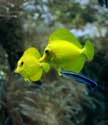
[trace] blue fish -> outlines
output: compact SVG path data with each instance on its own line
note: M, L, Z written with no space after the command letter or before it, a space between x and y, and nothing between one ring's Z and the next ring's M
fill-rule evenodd
M61 76L65 78L66 78L77 81L77 82L81 83L86 84L86 85L94 88L97 84L96 82L92 80L81 74L76 73L72 72L65 71L61 71Z

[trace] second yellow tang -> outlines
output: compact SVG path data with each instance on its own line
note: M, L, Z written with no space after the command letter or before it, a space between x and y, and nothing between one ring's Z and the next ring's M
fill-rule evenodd
M25 81L36 81L40 80L41 77L43 73L43 71L47 72L49 69L49 64L45 63L40 63L39 58L40 58L40 54L38 50L36 48L32 47L30 48L29 48L26 50L25 51L21 58L18 60L17 66L15 70L16 73L18 73L23 76Z
M49 38L49 40L48 44L45 49L44 52L43 56L40 58L40 62L47 62L51 65L55 67L59 74L60 74L61 70L70 71L74 72L79 73L82 69L86 60L91 61L93 59L94 53L94 49L93 44L89 41L86 42L84 47L82 46L78 40L71 32L66 29L59 29L54 32L53 32Z

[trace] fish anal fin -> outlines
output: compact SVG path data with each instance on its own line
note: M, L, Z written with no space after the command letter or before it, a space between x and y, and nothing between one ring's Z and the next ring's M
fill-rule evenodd
M35 73L35 74L30 77L31 82L32 81L36 81L40 80L43 73L42 69L41 71L40 69L39 71Z
M68 71L70 71L78 73L81 71L84 65L85 61L85 56L83 55L81 55L78 57L73 61L73 60L67 63L67 65L64 65L63 70Z

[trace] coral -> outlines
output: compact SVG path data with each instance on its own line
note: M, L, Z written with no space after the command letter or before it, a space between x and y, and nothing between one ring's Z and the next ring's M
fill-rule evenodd
M93 102L91 98L87 93L87 89L86 87L82 85L78 85L75 83L70 82L64 79L59 79L56 81L52 81L54 82L49 84L45 83L41 84L43 85L38 86L34 83L26 83L21 79L14 80L12 76L12 80L7 83L8 85L9 83L7 90L6 102L8 106L7 111L12 120L13 124L14 125L24 125L22 124L29 125L27 124L36 125L72 125L73 124L78 125L84 125L85 122L87 117L86 110L90 110L90 112L94 112L96 109L95 103Z

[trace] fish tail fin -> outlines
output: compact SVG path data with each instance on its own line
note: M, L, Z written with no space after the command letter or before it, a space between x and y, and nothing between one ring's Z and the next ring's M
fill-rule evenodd
M91 61L93 59L94 55L94 49L93 44L89 41L87 41L83 49L82 48L82 53L87 57L88 61Z

